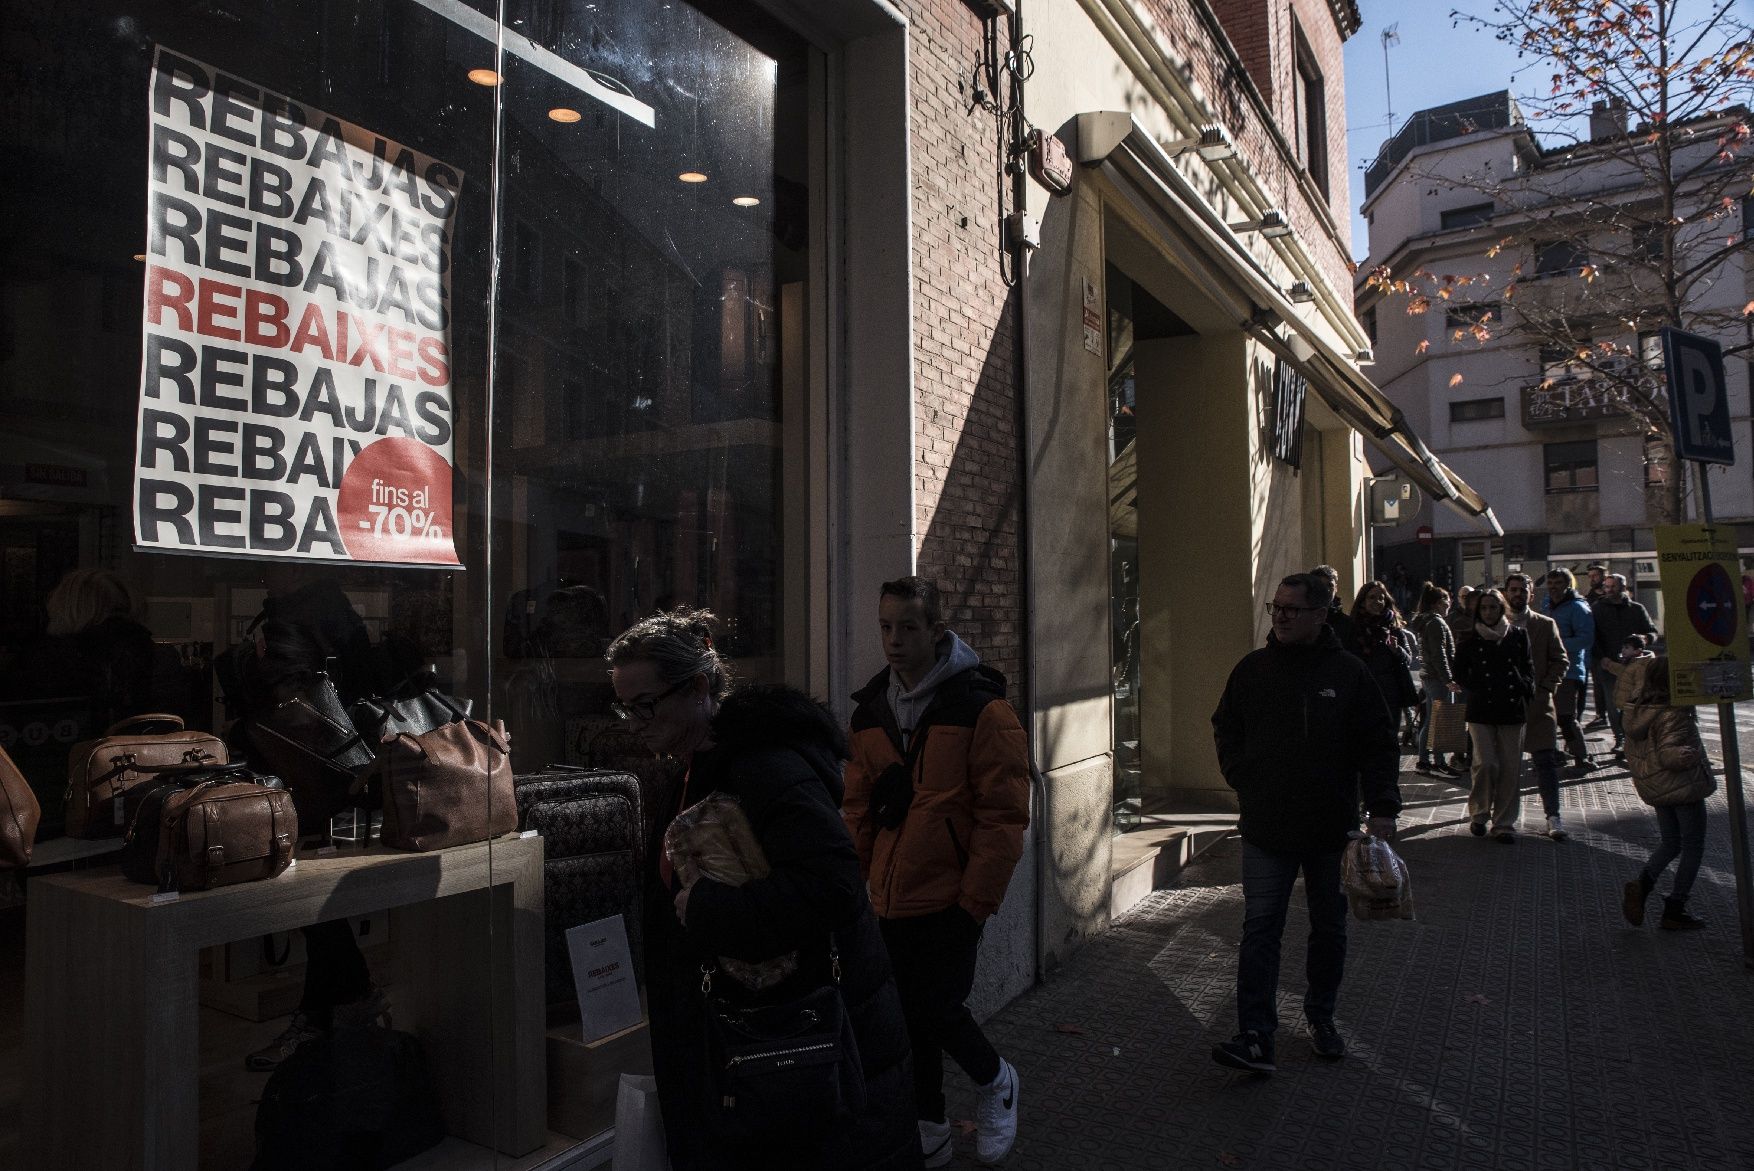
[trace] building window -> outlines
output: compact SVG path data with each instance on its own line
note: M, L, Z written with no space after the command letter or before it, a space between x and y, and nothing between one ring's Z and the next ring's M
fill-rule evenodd
M1378 342L1378 312L1376 307L1372 306L1362 314L1361 320L1365 333L1374 347Z
M1536 246L1536 278L1566 275L1574 275L1589 262L1589 251L1579 242L1568 240L1558 240Z
M1666 235L1663 225L1641 225L1632 231L1632 258L1636 261L1660 264L1664 258Z
M1501 397L1456 401L1449 404L1450 422L1456 423L1505 418L1505 399Z
M1573 346L1552 344L1541 346L1539 352L1542 379L1550 381L1587 378L1594 374L1589 365L1579 356L1580 352L1587 352L1594 345L1589 337L1579 339Z
M1545 492L1551 494L1596 491L1598 487L1598 469L1597 442L1593 440L1544 444Z
M1294 84L1296 151L1298 160L1326 199L1329 195L1327 156L1327 127L1324 80L1313 53L1301 30L1294 26Z
M1442 211L1440 218L1440 226L1443 231L1477 226L1489 222L1494 212L1494 205L1489 202Z

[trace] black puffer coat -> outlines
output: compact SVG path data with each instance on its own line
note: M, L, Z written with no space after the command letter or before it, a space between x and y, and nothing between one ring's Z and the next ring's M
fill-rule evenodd
M674 917L675 880L650 882L645 916L647 988L653 1055L672 1167L677 1171L716 1169L916 1168L922 1165L912 1089L911 1049L887 956L838 806L842 793L840 766L848 751L843 731L826 709L800 692L784 687L750 687L727 697L713 723L714 747L694 754L687 781L686 805L716 791L737 797L772 870L767 877L735 888L702 878L690 892L685 930ZM702 1108L713 1083L707 1066L701 967L722 955L753 962L798 950L799 973L762 994L745 993L721 972L714 992L764 1003L791 1000L829 981L829 929L835 929L842 969L841 990L851 1016L866 1078L868 1102L864 1115L817 1150L735 1150L713 1138Z
M1468 691L1466 722L1493 725L1512 725L1526 723L1529 702L1535 694L1533 666L1527 631L1511 626L1503 637L1495 640L1473 633L1463 639L1455 661L1455 677Z

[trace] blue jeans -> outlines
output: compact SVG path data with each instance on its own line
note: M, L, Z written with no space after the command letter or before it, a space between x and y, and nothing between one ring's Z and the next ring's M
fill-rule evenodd
M1608 719L1615 741L1622 741L1623 735L1622 714L1614 700L1614 689L1617 677L1603 668L1595 668L1597 686L1598 715L1605 715Z
M1341 886L1341 851L1283 855L1243 842L1243 884L1245 919L1238 966L1237 1001L1239 1031L1272 1035L1278 1024L1276 1005L1282 937L1293 887L1300 869L1303 873L1310 928L1307 951L1305 1015L1311 1022L1332 1020L1345 962L1347 901Z
M1702 800L1679 805L1655 806L1662 843L1654 850L1644 866L1644 874L1650 878L1653 886L1672 860L1679 856L1671 896L1682 903L1687 899L1701 864L1706 826L1706 803Z

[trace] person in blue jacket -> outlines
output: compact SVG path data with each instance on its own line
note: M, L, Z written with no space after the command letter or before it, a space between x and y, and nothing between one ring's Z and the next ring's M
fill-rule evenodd
M1593 768L1579 721L1588 692L1591 652L1595 639L1595 622L1590 607L1577 593L1573 573L1563 568L1553 568L1545 579L1547 597L1542 604L1542 611L1556 622L1569 660L1565 676L1555 693L1556 713L1562 737L1578 771L1587 772Z

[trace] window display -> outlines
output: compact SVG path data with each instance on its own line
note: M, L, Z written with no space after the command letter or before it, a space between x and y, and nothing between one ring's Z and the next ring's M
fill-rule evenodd
M808 63L803 42L741 2L380 0L214 5L106 3L6 10L0 25L7 91L0 213L16 226L0 276L0 741L8 817L0 860L27 862L0 922L0 1056L32 1077L0 1082L0 1165L309 1166L330 1143L298 1105L317 1096L382 1135L385 1163L437 1145L454 1166L531 1164L600 1134L613 1120L615 1076L651 1068L643 1021L603 1036L584 1023L567 932L619 919L637 972L652 809L676 797L676 774L616 717L604 654L610 634L661 608L707 606L725 618L721 645L744 680L778 679L790 639L780 587L805 544L784 527L788 476L780 388L799 385L809 244ZM94 1068L116 1070L115 1109L95 1125L77 1105Z

